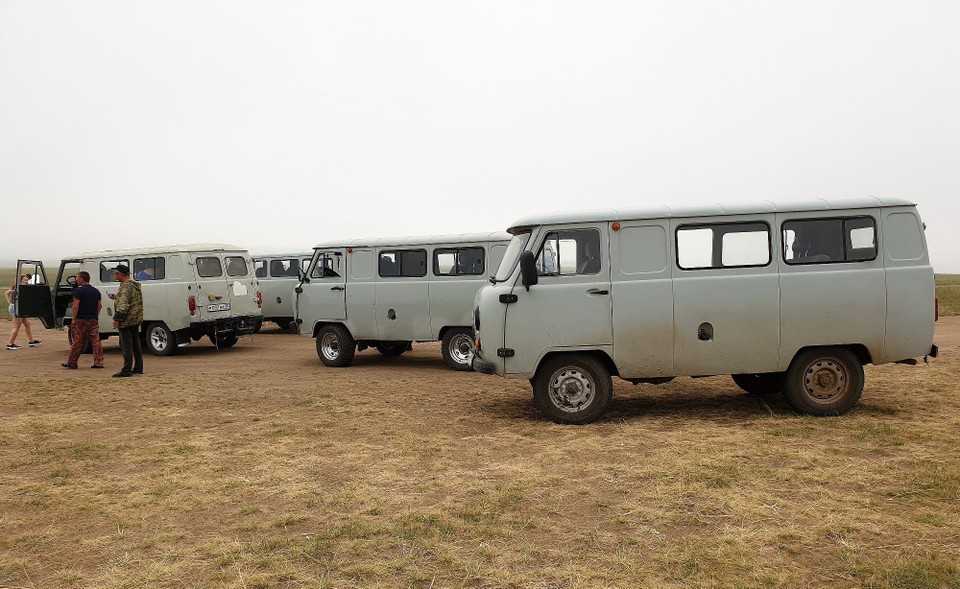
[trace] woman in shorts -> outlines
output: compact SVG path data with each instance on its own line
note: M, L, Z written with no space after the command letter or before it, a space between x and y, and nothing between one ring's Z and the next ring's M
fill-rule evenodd
M26 332L28 339L28 346L32 347L36 347L40 345L41 341L33 337L31 326L28 318L15 315L15 302L17 285L15 283L5 294L6 300L9 306L9 312L13 319L13 325L9 341L5 348L7 350L17 350L22 347L15 343L22 325ZM29 284L30 275L21 275L19 284L24 285Z

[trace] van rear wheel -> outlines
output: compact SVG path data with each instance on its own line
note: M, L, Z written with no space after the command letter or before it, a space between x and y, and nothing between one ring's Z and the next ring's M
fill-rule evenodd
M858 357L848 349L835 347L833 348L817 348L801 351L792 361L785 379L785 395L787 400L794 409L801 413L818 416L838 415L844 413L854 406L861 396L864 384L864 376L863 367Z
M731 375L734 382L743 390L748 394L763 395L778 393L783 390L784 384L785 373L781 372L773 373L743 374L737 374Z
M226 336L210 336L211 341L217 349L224 349L232 347L239 341L239 337L235 334L231 334Z
M146 347L153 355L162 356L169 356L174 354L177 349L177 340L175 334L162 322L152 322L148 327L146 334Z
M596 420L605 412L612 398L612 379L609 371L599 360L590 356L577 354L558 356L546 361L541 365L532 381L535 403L540 411L550 420L562 424L585 424Z
M442 353L445 363L454 370L461 371L472 370L473 348L473 331L468 328L453 328L446 331L442 340Z
M356 350L356 343L349 331L343 325L328 325L321 328L318 333L316 339L317 354L323 364L330 367L344 367L349 365L353 360Z

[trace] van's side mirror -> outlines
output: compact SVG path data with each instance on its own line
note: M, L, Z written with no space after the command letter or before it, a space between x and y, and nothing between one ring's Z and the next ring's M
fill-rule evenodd
M76 276L75 275L71 275L66 278L66 283L71 286L76 286L77 284Z
M524 250L520 255L519 260L522 284L529 290L529 287L537 284L539 277L536 268L536 260L532 251L528 250Z

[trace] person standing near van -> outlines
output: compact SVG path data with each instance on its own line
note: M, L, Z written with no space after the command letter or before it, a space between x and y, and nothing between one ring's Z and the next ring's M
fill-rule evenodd
M77 285L73 294L71 329L73 338L67 361L61 365L69 369L78 369L77 363L88 340L93 352L94 360L93 369L103 369L104 354L99 334L99 314L102 308L101 292L90 284L90 274L84 270L77 273Z
M13 320L13 326L11 332L9 341L5 348L7 350L18 350L22 348L15 343L22 325L27 335L29 347L36 347L40 345L41 341L33 337L30 321L25 317L19 316L15 314L15 301L17 294L17 285L13 284L10 289L5 292L6 300L9 306L9 313ZM25 274L20 277L20 284L25 285L30 284L30 276Z
M143 374L143 362L139 331L139 327L143 320L143 302L140 284L130 278L130 268L124 264L118 264L114 270L115 279L121 283L115 301L113 326L119 330L120 346L124 361L123 368L113 377L129 377L133 374Z

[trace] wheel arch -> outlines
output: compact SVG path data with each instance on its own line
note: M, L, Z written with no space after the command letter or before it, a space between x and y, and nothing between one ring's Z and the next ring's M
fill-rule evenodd
M795 351L790 360L790 364L799 355L809 350L835 348L840 348L850 350L858 359L862 365L873 364L872 356L867 346L861 343L855 343L853 344L812 345L802 347Z
M340 325L350 333L353 335L351 330L349 328L344 322L340 321L318 321L314 323L311 337L316 338L318 334L321 329L327 326L334 325Z
M552 350L543 355L536 364L534 375L538 372L543 364L554 358L562 356L571 356L575 355L588 356L595 358L607 369L611 376L619 377L619 372L612 358L604 350L590 349L584 350Z

